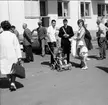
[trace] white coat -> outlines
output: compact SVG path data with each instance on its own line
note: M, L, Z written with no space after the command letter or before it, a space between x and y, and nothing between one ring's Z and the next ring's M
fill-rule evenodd
M17 38L15 34L14 34L9 31L3 31L0 35L0 68L1 74L10 74L11 68L12 68L12 64L17 62L18 60L18 58L22 58L21 50L20 49L20 45Z

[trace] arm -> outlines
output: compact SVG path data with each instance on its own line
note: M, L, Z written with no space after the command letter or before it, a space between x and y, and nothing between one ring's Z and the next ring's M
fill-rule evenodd
M14 38L13 43L16 54L18 59L21 59L22 57L20 46L19 42L16 36L14 36Z
M74 34L72 27L70 27L70 31L68 39L69 38L70 38L75 35Z
M37 27L36 29L32 30L31 34L33 34L34 31L37 31Z
M46 37L47 36L48 39L50 39L49 34L50 36L50 30L48 26Z
M47 36L47 32L46 28L44 28L44 32L45 38Z
M79 40L83 37L85 33L85 29L82 29L79 34L78 38L77 39Z
M31 32L27 32L30 30L25 30L24 33L25 38L27 39L30 44L31 42Z
M64 35L65 33L63 31L62 26L59 31L58 37L59 36L61 38L65 38Z

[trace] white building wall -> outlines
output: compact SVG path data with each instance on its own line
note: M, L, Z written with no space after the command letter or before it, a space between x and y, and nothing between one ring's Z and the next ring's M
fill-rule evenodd
M97 26L96 22L97 18L97 1L95 0L93 1L89 1L91 2L90 6L90 10L91 16L87 18L85 18L85 23L87 24L87 28L90 30L97 30Z
M39 12L40 11L39 8L39 0L35 1L37 5L36 4L36 9L38 9L38 11L36 10L38 13L36 14L39 14L38 16L32 19L28 18L30 19L25 18L25 13L24 0L13 0L15 1L11 0L6 1L1 0L0 3L0 22L4 20L9 20L12 24L16 26L17 29L21 35L23 31L22 26L23 23L27 23L28 24L28 28L32 29L31 30L37 27L37 22L38 22L40 18L38 17L40 16ZM69 11L70 9L70 16L66 19L68 19L68 24L73 27L73 29L75 32L78 28L77 24L77 20L81 18L80 15L80 0L75 0L70 0L70 4L69 9L70 7ZM91 16L89 18L85 18L85 21L88 26L88 29L91 30L96 30L97 28L96 22L97 18L97 4L100 3L108 3L108 0L87 0L88 1L84 0L81 0L82 1L88 2L90 1L91 3ZM57 10L57 0L48 0L48 15L50 18L50 22L53 18L54 19L57 21L57 26L60 27L63 25L63 19L65 18L61 17L58 17Z
M4 1L2 0L0 2L0 22L4 20L9 20L9 16L8 5L8 1Z
M31 19L26 19L25 16L24 0L18 0L20 1L16 0L12 1L14 0L5 1L7 0L3 1L0 1L0 15L1 13L0 18L0 22L5 20L9 20L12 25L15 25L20 34L24 33L23 32L22 24L25 23L29 24L28 25L28 28L32 29L31 30L37 27L37 23L39 20L39 15L37 18ZM38 6L39 8L39 5L35 6L37 7Z
M32 8L33 8L33 10L35 10L36 9L36 11L32 11L32 13L35 12L34 14L37 14L36 16L35 15L32 18L25 18L25 13L24 13L24 22L28 24L28 27L30 30L33 30L33 29L38 27L38 24L37 24L40 19L39 15L40 16L40 10L39 10L40 7L39 7L39 0L36 1L32 1L34 3L34 5L32 4L33 7ZM25 9L25 8L24 8ZM25 11L25 10L24 11Z
M9 8L10 20L11 24L16 26L16 28L21 34L23 30L22 28L22 24L24 21L24 1L9 1Z
M68 23L68 25L72 26L74 31L76 31L78 28L77 24L78 16L79 16L78 13L78 8L79 10L78 5L78 1L76 0L72 0L74 1L70 0L69 7L69 17L67 17ZM58 17L57 22L57 26L59 27L63 25L63 21L64 17Z

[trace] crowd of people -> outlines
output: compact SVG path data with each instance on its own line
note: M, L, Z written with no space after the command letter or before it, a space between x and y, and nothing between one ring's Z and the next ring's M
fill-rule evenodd
M51 22L51 26L49 26L46 30L46 28L42 26L42 22L40 21L39 20L38 25L39 27L31 31L27 26L27 25L25 22L22 26L24 30L23 35L23 43L25 54L25 58L27 62L33 62L34 60L34 58L32 50L32 45L33 41L32 39L32 35L34 31L37 31L39 41L41 46L40 46L42 50L41 51L41 56L44 57L45 55L45 48L46 42L47 42L51 57L50 62L50 66L54 64L55 62L54 56L55 50L56 48L60 49L60 53L63 53L66 59L65 60L65 64L69 64L70 62L70 55L71 53L74 57L78 56L81 62L80 65L82 69L86 70L88 68L87 64L87 60L91 60L88 57L88 51L92 49L93 49L92 43L91 42L92 38L89 31L88 31L86 26L83 20L81 19L80 18L77 22L77 24L79 28L77 32L75 34L72 27L68 25L68 21L69 20L65 19L63 21L63 26L61 26L59 30L57 29L56 24L56 20L52 20ZM15 26L10 24L9 21L2 21L1 24L2 31L0 33L0 68L1 74L6 74L10 81L10 90L16 90L16 87L15 82L16 76L12 74L11 75L11 71L13 63L22 62L22 55L21 51L20 44L19 32L17 31ZM106 47L107 43L106 38L108 29L107 26L108 28L107 22L105 25L103 22L102 17L101 19L97 19L98 32L97 33L97 39L99 47L99 51L100 57L97 59L102 60L106 58ZM63 64L62 61L61 64ZM58 43L59 41L59 45Z

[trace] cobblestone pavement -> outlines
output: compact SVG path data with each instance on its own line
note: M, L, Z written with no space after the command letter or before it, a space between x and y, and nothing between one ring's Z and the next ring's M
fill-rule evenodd
M95 48L91 51L89 53L91 59L88 63L88 70L81 70L77 65L81 62L77 59L73 59L75 58L71 57L71 61L73 66L71 70L60 72L50 70L49 66L48 65L49 59L49 55L46 55L43 59L42 57L38 55L34 55L35 59L35 61L31 63L25 63L24 66L26 69L26 79L18 79L17 77L16 84L18 89L14 92L10 92L8 88L8 83L6 79L1 80L0 85L0 104L3 105L108 105L108 53L107 55L107 59L98 61L96 58L98 55L98 50L96 45L94 42Z

